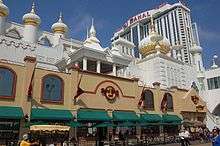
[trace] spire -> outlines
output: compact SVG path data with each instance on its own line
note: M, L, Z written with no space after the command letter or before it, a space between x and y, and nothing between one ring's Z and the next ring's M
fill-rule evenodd
M151 32L155 32L154 20L153 19L153 14L151 14L150 17L150 27L151 31L150 29Z
M96 31L94 25L94 19L92 17L92 24L90 30L90 37L96 37Z
M35 3L33 2L32 6L31 13L35 14Z
M87 26L86 30L87 29L86 35L86 39L90 38L89 37L89 31Z
M63 22L62 19L63 19L62 12L60 12L59 18L58 22L62 23Z
M214 55L212 60L213 62L212 66L210 67L213 69L218 68L218 65L216 63L216 59L219 57L216 55Z

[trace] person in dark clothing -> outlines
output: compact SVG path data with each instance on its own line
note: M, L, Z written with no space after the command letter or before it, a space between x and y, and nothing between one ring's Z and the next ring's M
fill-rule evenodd
M219 130L217 129L213 129L212 134L213 136L212 141L212 145L215 146L220 146L220 139Z

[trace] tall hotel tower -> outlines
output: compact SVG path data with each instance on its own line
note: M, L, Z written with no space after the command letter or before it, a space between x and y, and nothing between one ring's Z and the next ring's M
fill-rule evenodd
M141 40L149 35L150 25L150 16L152 15L155 25L157 33L158 33L169 40L171 45L173 48L171 52L172 57L177 58L177 48L179 48L180 47L175 48L175 46L180 45L182 46L181 51L181 59L186 63L191 64L191 59L190 55L189 50L192 45L194 41L191 19L190 13L190 9L188 8L180 2L171 5L169 4L163 4L161 5L157 8L147 11L144 12L132 17L123 25L121 29L116 32L112 38L112 43L120 38L123 38L134 43L135 47L133 51L133 56L137 58L141 58L141 56L138 49L139 43Z

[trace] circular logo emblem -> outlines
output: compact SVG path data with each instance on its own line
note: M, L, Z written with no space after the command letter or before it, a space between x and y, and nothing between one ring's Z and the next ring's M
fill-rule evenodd
M101 90L102 94L109 100L114 100L117 96L118 98L119 94L118 90L116 90L111 86L107 86L109 87L103 88Z

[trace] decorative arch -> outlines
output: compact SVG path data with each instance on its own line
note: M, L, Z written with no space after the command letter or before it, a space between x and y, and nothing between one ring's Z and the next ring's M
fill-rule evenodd
M18 39L20 40L22 37L19 32L16 28L11 28L13 29L9 29L6 33L5 36L13 38Z
M15 98L16 88L16 84L17 76L14 70L8 67L4 66L0 66L0 98L4 98L13 99Z
M144 108L148 110L154 110L154 96L152 91L150 90L144 90L142 94L144 102Z
M98 89L99 89L102 84L106 83L110 83L116 86L118 89L121 95L126 98L136 98L132 96L123 95L125 94L122 92L122 90L118 84L110 80L105 80L103 81L98 84L93 92L87 91L86 90L87 93L96 94Z
M42 79L42 83L41 100L42 102L53 103L58 103L62 104L64 100L64 91L63 93L64 89L64 83L62 78L57 75L53 74L47 74L49 75L45 75Z
M52 45L50 41L47 36L44 36L40 38L39 43L39 44L49 47L53 46Z

